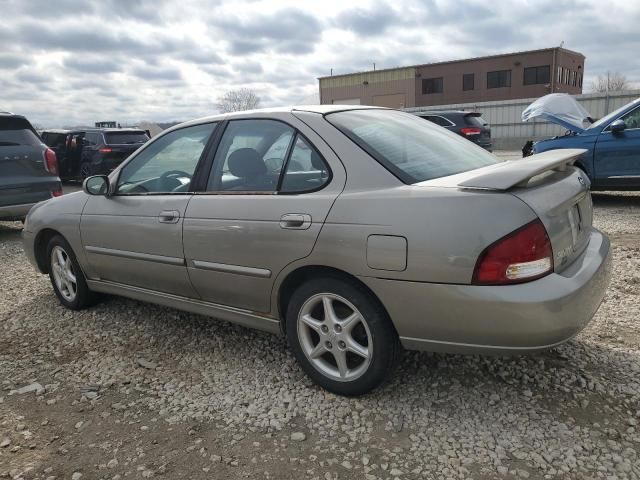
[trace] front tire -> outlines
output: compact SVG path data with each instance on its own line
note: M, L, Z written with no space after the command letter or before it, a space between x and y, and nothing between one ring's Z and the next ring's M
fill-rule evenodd
M333 393L346 396L354 396L368 393L389 378L399 359L402 349L396 332L385 310L376 298L362 286L338 276L313 279L301 285L293 294L287 308L286 323L288 341L300 365L314 382Z
M47 248L48 269L50 278L54 291L60 302L65 307L72 310L80 310L85 308L94 304L96 300L96 296L88 287L84 275L70 246L63 237L59 235L55 235L49 242Z

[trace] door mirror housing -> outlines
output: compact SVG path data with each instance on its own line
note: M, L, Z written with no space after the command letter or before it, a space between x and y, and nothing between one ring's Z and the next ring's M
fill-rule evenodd
M109 186L110 188L109 178L105 175L94 175L86 178L83 183L82 188L84 192L90 195L97 196L109 196Z
M609 128L611 132L615 134L623 132L626 128L626 126L625 122L621 119L617 119L609 125Z

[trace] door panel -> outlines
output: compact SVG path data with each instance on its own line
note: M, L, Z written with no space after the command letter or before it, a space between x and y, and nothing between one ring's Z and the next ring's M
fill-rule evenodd
M191 195L155 195L153 196L115 196L110 198L99 196L90 197L83 212L81 223L82 240L89 264L101 279L189 297L197 297L189 281L185 267L182 245L182 227L184 214ZM180 215L175 222L162 221L161 212L176 211Z
M621 187L630 186L640 186L640 107L621 117L628 127L620 133L613 133L605 129L598 137L595 152L595 164L596 176L600 185Z
M184 223L184 244L186 264L192 283L203 300L238 308L267 313L271 310L271 292L276 277L288 264L310 254L335 198L343 189L346 177L343 166L333 152L316 133L290 114L283 114L290 125L299 130L293 134L283 162L273 162L275 147L284 141L281 128L254 120L247 120L243 126L230 122L218 146L209 183L210 193L195 195L187 208ZM263 182L261 176L271 180L277 165L277 170L286 172L277 182ZM256 137L251 148L235 137ZM231 175L240 178L231 181L225 165L231 165ZM267 188L276 183L283 193L275 193L276 187ZM260 187L263 191L241 191ZM264 162L267 168L262 167L259 162Z

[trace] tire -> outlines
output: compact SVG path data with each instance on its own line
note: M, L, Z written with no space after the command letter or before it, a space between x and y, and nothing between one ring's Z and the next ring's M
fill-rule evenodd
M81 181L83 181L88 177L92 175L92 169L91 164L89 161L85 161L81 163L79 170L79 176Z
M378 300L361 285L339 276L329 276L311 280L302 284L293 294L287 307L286 318L286 329L289 345L302 368L313 381L330 392L345 396L355 396L368 393L389 379L399 360L402 350L398 336L385 310ZM327 304L334 314L326 317Z
M80 310L90 306L96 302L97 298L96 294L89 289L84 275L77 261L75 254L66 240L61 235L55 235L49 242L47 246L47 258L49 275L54 291L60 302L63 306L71 310Z

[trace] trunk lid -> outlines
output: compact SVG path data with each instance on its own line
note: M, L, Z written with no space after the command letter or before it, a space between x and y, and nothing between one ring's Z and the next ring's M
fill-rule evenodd
M554 271L559 272L565 269L587 246L592 225L593 211L588 179L579 169L572 167L573 162L587 150L581 149L566 149L546 152L521 159L504 162L459 174L418 183L419 186L449 187L463 189L502 192L514 195L528 205L540 219L544 225L551 241L554 257Z
M546 120L559 125L573 132L580 133L585 130L585 126L590 124L590 115L572 96L562 93L555 93L546 95L536 100L525 109L522 114L522 121L524 122L536 118L542 118Z

